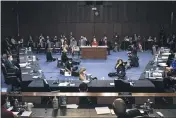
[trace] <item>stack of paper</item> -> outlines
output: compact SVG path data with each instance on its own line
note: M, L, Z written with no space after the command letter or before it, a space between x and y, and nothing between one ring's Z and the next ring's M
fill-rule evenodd
M29 117L32 113L31 111L24 111L21 116L25 117Z
M25 68L32 68L28 66L28 67Z
M78 105L74 104L68 104L65 106L69 109L77 109L78 107Z
M105 114L110 114L111 112L109 108L107 107L95 107L95 109L98 115Z

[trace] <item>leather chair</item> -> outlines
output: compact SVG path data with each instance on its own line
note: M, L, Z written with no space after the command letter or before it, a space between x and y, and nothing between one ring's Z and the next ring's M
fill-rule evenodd
M8 85L12 85L12 91L13 91L15 87L19 87L20 85L20 81L19 81L17 76L16 75L16 74L11 71L12 72L7 71L7 70L4 63L3 64L2 62L1 67L4 77L5 83Z

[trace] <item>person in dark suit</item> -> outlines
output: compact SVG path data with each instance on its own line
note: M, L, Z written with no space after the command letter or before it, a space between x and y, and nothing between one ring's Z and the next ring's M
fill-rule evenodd
M5 108L7 97L6 95L1 95L1 118L14 118L18 116L16 116L10 111L9 111Z
M6 62L5 60L5 65L7 69L8 71L8 69L13 70L16 74L16 75L20 80L21 82L22 80L21 75L21 71L19 67L18 68L16 63L15 65L15 61L14 63L12 55L8 55L7 58Z
M61 58L61 62L64 63L65 63L69 60L67 56L67 52L68 51L64 50L62 52Z
M47 62L51 61L55 61L57 59L53 58L52 54L52 50L53 49L49 48L47 50L46 56Z
M73 66L72 62L73 61L69 60L65 63L65 70L71 73L72 76L79 76L79 73L75 71L79 70L78 69L78 67L77 66Z
M130 110L127 112L126 111L127 107L125 101L123 99L119 98L118 98L115 100L114 101L112 104L112 107L114 111L114 112L118 117L116 118L134 118L138 116L141 116L139 117L143 116L138 109L134 109Z
M125 64L122 59L118 59L116 65L115 66L116 72L118 77L121 78L125 77L126 73L125 66Z

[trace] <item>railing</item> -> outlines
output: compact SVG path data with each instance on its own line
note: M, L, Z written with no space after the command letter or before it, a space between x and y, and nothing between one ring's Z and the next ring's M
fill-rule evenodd
M176 93L134 93L128 94L130 95L123 93L125 94L121 93L122 94L116 93L98 93L82 92L69 92L65 93L61 92L22 92L18 94L19 93L13 93L1 92L1 94L6 94L10 96L27 96L25 97L29 96L34 97L49 96L61 96L76 97L88 96L99 97L176 97Z

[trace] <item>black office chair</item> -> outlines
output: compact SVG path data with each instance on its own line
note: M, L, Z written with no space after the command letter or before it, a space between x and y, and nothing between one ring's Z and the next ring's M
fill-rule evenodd
M18 78L15 73L11 73L7 72L6 68L3 62L1 65L1 67L4 77L5 83L8 85L12 85L12 91L13 91L15 87L19 87L20 86L20 82L19 82Z

